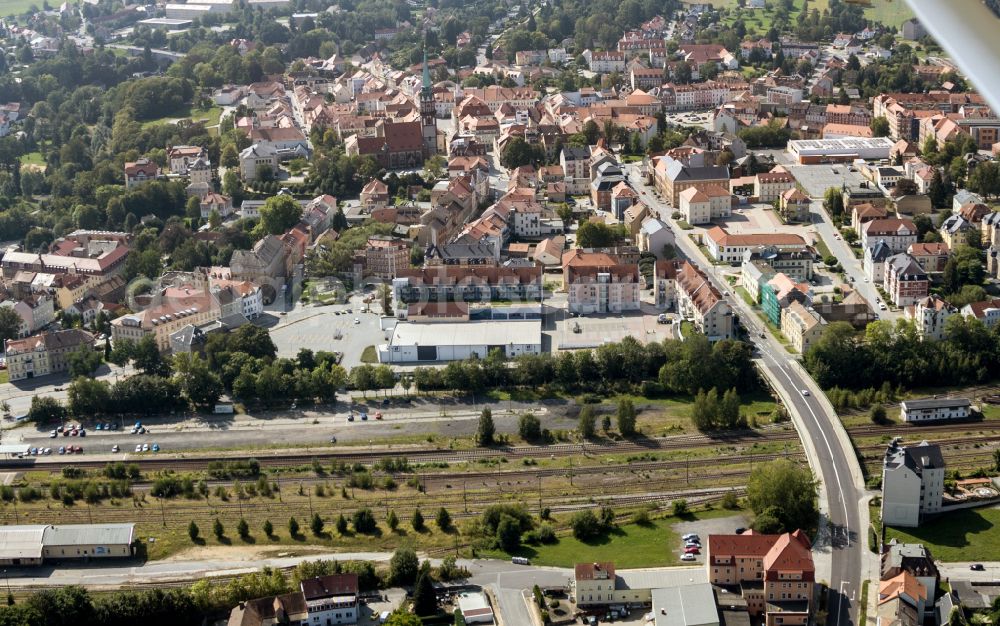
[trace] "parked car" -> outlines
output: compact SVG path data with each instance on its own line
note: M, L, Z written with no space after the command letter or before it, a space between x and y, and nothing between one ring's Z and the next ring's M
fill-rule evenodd
M112 453L116 453L120 451L119 445L116 444L112 446L111 451Z
M361 412L360 415L362 421L367 421L368 417L367 413L365 412Z
M153 443L151 447L152 452L157 452L161 449L160 448L157 443Z
M685 547L684 552L686 554L700 554L700 547L696 546Z
M739 534L738 535L745 533L743 532L746 532L746 528L744 527L739 527L735 529L735 534Z
M66 453L66 451L65 447L61 446L58 448L58 452L61 456L62 455Z
M970 565L970 570L975 571L985 571L985 567L980 563L975 563Z
M686 562L688 562L695 561L697 557L694 554L686 553L682 555L681 554L680 560Z
M699 541L700 539L699 535L693 533L689 533L682 536L682 540L687 541Z
M135 448L135 452L138 453L142 452L142 444L136 444Z

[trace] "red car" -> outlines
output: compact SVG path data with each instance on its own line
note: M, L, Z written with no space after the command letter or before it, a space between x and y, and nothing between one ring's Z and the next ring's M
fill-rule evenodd
M696 554L694 555L700 554L700 550L698 547L692 546L691 547L685 548L684 553L687 554Z

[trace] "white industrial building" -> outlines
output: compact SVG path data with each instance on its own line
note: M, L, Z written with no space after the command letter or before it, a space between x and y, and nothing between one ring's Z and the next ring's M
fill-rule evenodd
M125 558L133 555L134 523L114 524L40 525L10 525L0 527L0 565L9 566L38 565L47 560Z
M903 422L919 422L943 420L965 419L969 417L971 412L971 401L966 398L925 398L902 401L900 415Z
M426 362L463 360L473 357L484 358L494 349L500 349L508 359L523 354L541 354L542 347L541 320L530 320L449 322L439 323L422 323L398 322L392 330L389 343L378 345L379 362L396 364Z
M653 588L652 593L652 606L654 610L654 626L719 626L720 618L712 585L708 583L695 583L682 586L674 586L663 588Z
M882 479L882 520L885 525L899 527L916 527L929 515L940 513L943 499L945 466L939 447L925 441L915 446L902 446L895 439L887 449L884 461Z
M787 150L801 164L811 164L831 162L848 163L852 162L856 159L871 160L889 159L891 151L895 144L892 140L886 137L867 138L851 137L830 139L793 140L788 142Z

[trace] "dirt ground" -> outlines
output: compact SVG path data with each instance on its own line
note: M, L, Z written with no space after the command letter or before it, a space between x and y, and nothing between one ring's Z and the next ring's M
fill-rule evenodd
M239 561L255 561L263 559L298 556L306 556L310 554L324 554L330 552L330 548L323 546L304 546L292 548L287 547L261 546L231 546L208 545L204 546L193 546L161 560L166 562L173 561L201 561L216 560Z

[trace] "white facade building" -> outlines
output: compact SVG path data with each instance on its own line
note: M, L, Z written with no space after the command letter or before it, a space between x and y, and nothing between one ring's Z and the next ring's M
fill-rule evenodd
M913 423L932 421L962 419L968 418L971 412L971 402L966 398L927 398L906 400L901 403L900 417L904 422Z
M883 467L882 484L882 519L885 526L916 527L929 515L937 514L941 511L944 486L945 466L939 447L925 442L915 446L902 447L896 440L887 449Z

